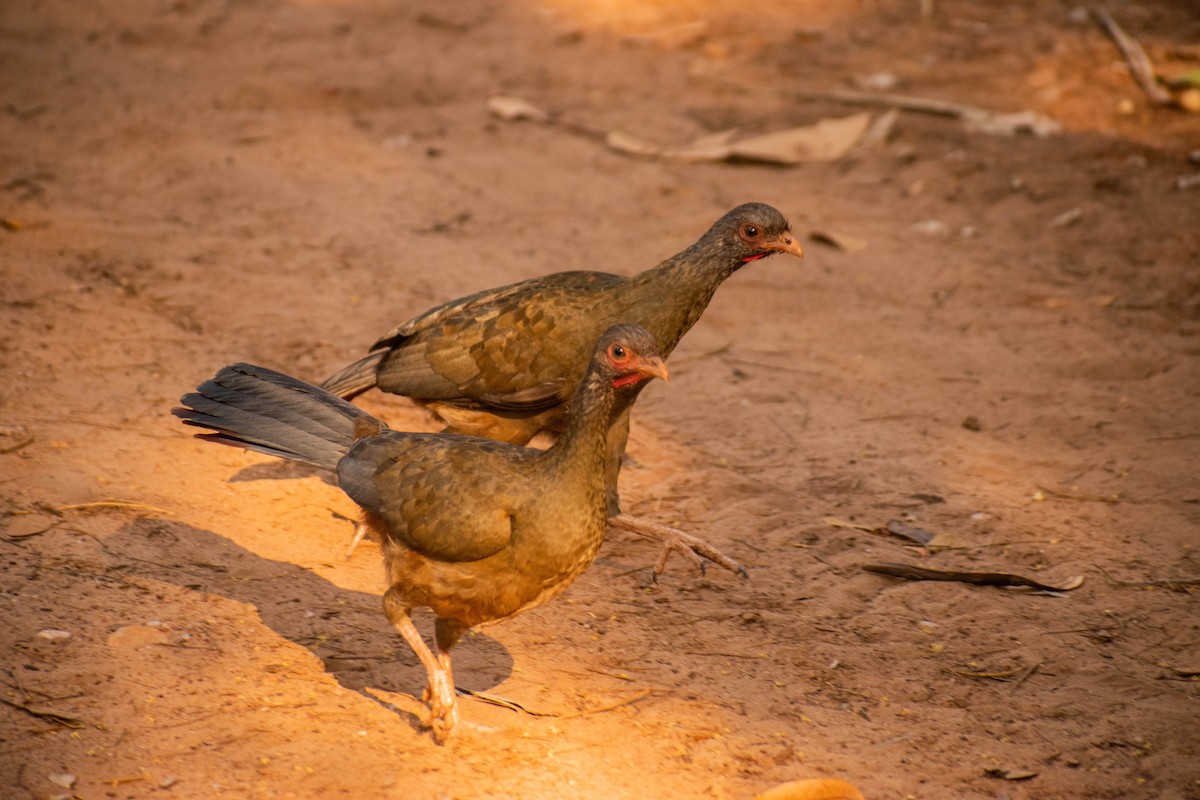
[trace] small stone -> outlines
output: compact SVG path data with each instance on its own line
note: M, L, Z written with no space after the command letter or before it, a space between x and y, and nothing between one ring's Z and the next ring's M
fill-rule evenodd
M961 426L965 429L978 432L982 430L982 423L975 415L970 415L962 420Z
M932 219L916 223L911 226L911 230L917 233L930 236L945 236L948 230L948 226L940 220Z
M70 639L72 636L71 632L61 630L51 629L45 629L38 631L37 635L41 638L51 641L57 641Z

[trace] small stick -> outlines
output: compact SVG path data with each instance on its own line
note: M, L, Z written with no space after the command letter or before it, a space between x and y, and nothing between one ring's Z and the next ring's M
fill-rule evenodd
M85 503L57 506L49 506L50 511L60 514L67 511L76 511L98 509L136 509L149 511L154 513L169 514L168 511L155 507L138 503L118 501L97 501Z
M1070 591L1083 583L1082 577L1071 578L1066 585L1058 587L1045 584L1024 576L1006 573L943 571L902 564L884 563L862 565L865 571L909 580L922 581L927 580L960 582L984 586L1027 587L1043 591L1058 592Z
M72 715L56 711L36 708L0 697L0 702L38 718L57 723L69 728L80 729L86 727L84 722L79 718Z
M1126 33L1107 11L1099 7L1091 9L1092 13L1113 39L1124 56L1134 78L1147 96L1154 102L1161 105L1171 104L1173 100L1171 94L1157 84L1153 65L1138 41Z

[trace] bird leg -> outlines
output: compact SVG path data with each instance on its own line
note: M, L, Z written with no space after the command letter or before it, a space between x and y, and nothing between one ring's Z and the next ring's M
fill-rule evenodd
M384 595L384 610L389 620L415 653L427 671L428 683L422 698L430 704L431 716L428 726L432 728L435 740L440 744L444 742L459 720L448 648L444 649L439 645L436 657L428 647L412 621L409 610L391 587Z
M356 522L352 540L346 552L345 559L350 559L357 546L364 537L369 527L362 521Z
M618 513L609 517L608 522L610 526L630 531L637 534L658 539L663 542L663 549L654 566L654 576L662 574L671 553L678 552L692 560L704 574L707 564L705 558L732 572L737 573L748 579L746 568L705 541L672 527L659 524L623 513Z

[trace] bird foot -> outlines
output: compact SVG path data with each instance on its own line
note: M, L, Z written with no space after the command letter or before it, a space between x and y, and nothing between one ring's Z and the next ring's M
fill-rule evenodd
M427 727L431 728L435 739L440 744L444 743L459 720L455 689L449 676L441 672L430 675L430 682L423 693L423 699L430 704L431 714Z
M665 570L666 564L672 552L677 552L693 561L699 568L703 576L710 561L732 572L739 574L744 578L748 578L748 574L744 566L735 561L705 541L676 528L655 523L623 513L608 518L610 525L645 536L658 539L663 542L663 549L655 563L653 573L655 580Z

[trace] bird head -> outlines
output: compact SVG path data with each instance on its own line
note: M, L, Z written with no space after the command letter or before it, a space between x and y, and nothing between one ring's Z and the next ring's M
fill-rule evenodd
M621 324L610 327L601 335L596 348L600 372L617 389L635 386L654 377L669 381L669 373L653 336L641 325Z
M713 237L719 242L718 246L742 263L757 260L776 253L789 253L803 259L803 251L788 222L778 210L769 205L761 203L747 203L733 209L716 222L704 238Z

